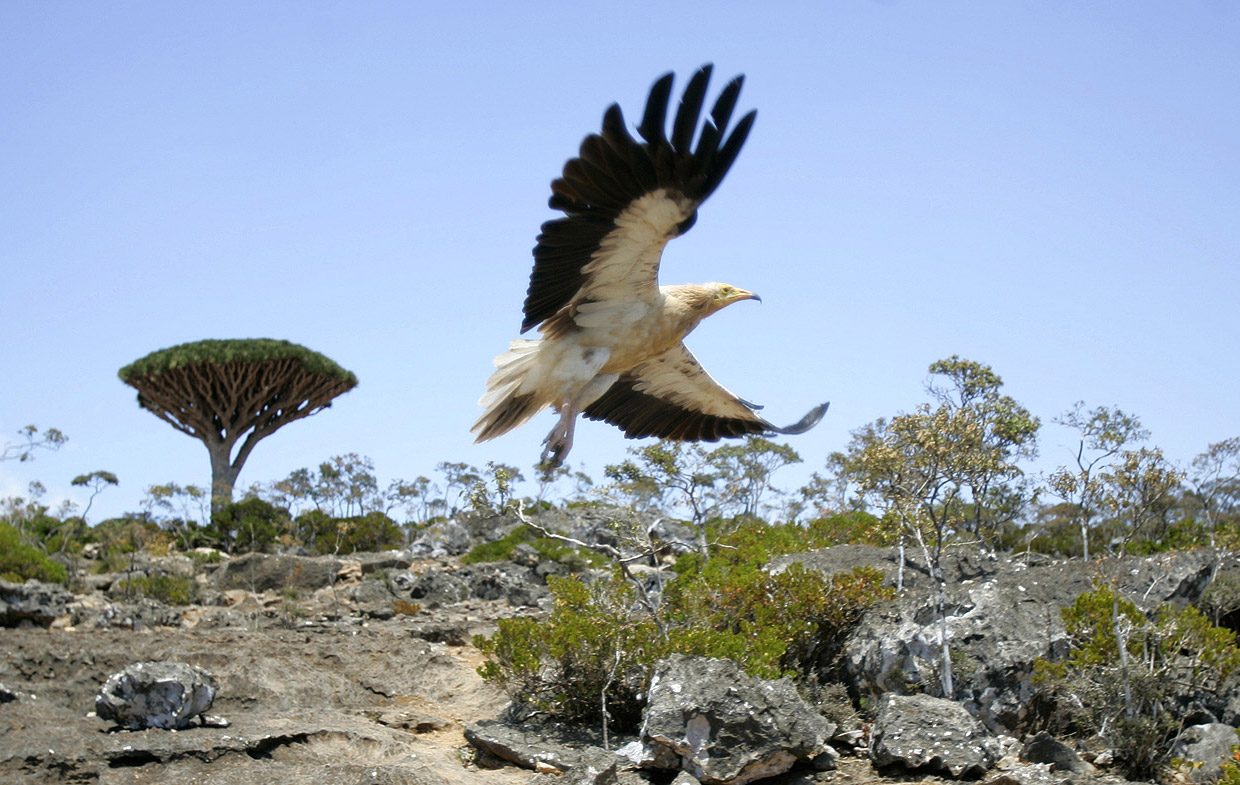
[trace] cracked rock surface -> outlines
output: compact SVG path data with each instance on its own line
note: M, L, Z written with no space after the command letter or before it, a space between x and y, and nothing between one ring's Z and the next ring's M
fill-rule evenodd
M485 772L462 765L463 728L469 722L498 713L506 698L476 675L479 656L474 648L430 642L418 637L419 622L401 619L363 626L361 619L291 629L282 623L259 622L256 628L158 628L141 632L103 628L5 630L0 642L0 679L17 698L0 705L0 783L39 785L57 783L206 783L236 785L263 783L386 783L514 785L528 780L528 772L515 769ZM200 668L215 679L219 688L211 712L228 718L227 728L195 723L181 729L122 730L93 712L94 698L107 678L133 663L173 659Z

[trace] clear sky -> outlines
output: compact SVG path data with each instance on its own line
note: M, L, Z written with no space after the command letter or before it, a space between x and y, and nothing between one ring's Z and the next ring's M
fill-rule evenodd
M29 464L0 463L0 497L23 493L30 479L42 480L52 502L69 495L72 476L106 468L122 483L97 499L91 521L137 508L146 486L157 483L210 484L206 448L141 409L116 370L150 351L203 338L281 337L320 351L357 374L361 384L326 411L283 429L259 445L238 478L242 488L351 451L372 457L381 480L432 475L437 462L535 464L551 414L497 441L474 446L469 432L492 358L517 334L535 235L548 210L549 183L614 101L635 121L657 76L717 64L712 94L734 73L747 74L738 110L760 112L743 154L696 222L664 255L663 283L722 280L762 294L707 320L687 342L713 376L783 425L824 399L833 404L822 425L792 441L806 464L777 478L793 488L862 425L925 401L926 366L953 353L992 365L1010 394L1046 421L1074 404L1117 405L1141 418L1170 458L1184 463L1211 443L1240 433L1240 6L1229 2L624 2L151 2L3 2L0 13L0 444L29 422L66 431L70 444ZM582 423L570 463L597 478L632 445L609 425ZM1044 427L1040 467L1068 461L1069 435Z

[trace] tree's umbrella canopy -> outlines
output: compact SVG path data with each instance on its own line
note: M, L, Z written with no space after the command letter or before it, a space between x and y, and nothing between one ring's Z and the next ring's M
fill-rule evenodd
M179 430L205 442L211 455L214 506L230 501L235 478L257 442L288 423L327 408L333 399L357 386L357 377L320 353L287 341L268 339L201 340L156 351L119 370L121 380L138 390L138 404ZM235 456L232 449L240 440Z

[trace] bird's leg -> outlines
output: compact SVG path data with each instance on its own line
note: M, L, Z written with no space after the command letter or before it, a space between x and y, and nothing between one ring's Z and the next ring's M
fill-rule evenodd
M559 467L572 447L575 425L578 415L602 396L609 387L619 378L617 374L598 374L589 380L572 399L564 402L557 407L560 417L555 426L544 441L545 448L540 459L554 468ZM611 354L607 349L590 349L588 356L594 364L601 366Z
M560 414L560 418L543 442L546 446L541 455L541 461L554 468L560 465L572 447L575 422L580 410L572 404L566 404Z

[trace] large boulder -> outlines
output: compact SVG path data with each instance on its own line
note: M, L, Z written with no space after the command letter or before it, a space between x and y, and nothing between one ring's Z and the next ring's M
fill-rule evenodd
M960 704L926 695L899 696L887 695L880 701L873 725L871 744L871 759L879 768L897 765L905 769L923 769L957 778L981 776L997 762L1003 749L998 741L974 718Z
M455 519L446 519L431 524L420 530L408 547L408 551L414 558L437 559L464 554L479 542L467 525Z
M746 675L734 661L674 655L657 663L653 674L642 732L642 764L665 768L679 768L707 785L739 785L787 771L797 760L812 760L828 750L826 743L832 732L826 720L801 698L790 681L757 679Z
M1240 743L1236 728L1222 723L1210 723L1190 727L1184 730L1171 752L1171 758L1186 761L1191 765L1183 767L1188 780L1195 783L1204 783L1216 780L1219 776L1223 765L1232 759L1231 749Z
M1000 557L963 549L944 553L941 564L946 581L946 625L953 662L954 696L994 732L1012 732L1024 726L1036 688L1032 681L1034 661L1039 658L1059 659L1068 653L1068 639L1059 611L1090 590L1097 575L1119 575L1122 592L1144 609L1163 603L1183 604L1198 599L1209 584L1218 556L1206 551L1173 553L1116 563L1105 561L1086 566L1079 561L1053 560L1036 554ZM918 552L910 551L902 573L903 592L895 601L879 604L866 613L844 646L844 666L855 695L875 701L887 693L902 694L918 691L941 695L938 672L940 624L934 608L931 572ZM864 565L878 568L893 587L899 574L897 550L868 546L841 546L779 559L775 569L796 561L831 575Z
M185 663L172 661L159 661L133 664L108 677L95 700L96 712L99 718L112 721L129 729L159 728L168 729L184 728L211 707L217 691L216 680L205 671Z
M257 593L267 591L281 592L285 587L308 593L331 585L337 581L338 574L345 565L341 560L321 557L316 558L288 555L275 555L250 553L227 562L214 573L217 589L221 591L238 589Z
M0 578L0 627L14 627L24 625L47 627L56 619L66 614L68 604L73 598L72 593L57 584L44 583L36 580L30 580L23 583L13 583Z

